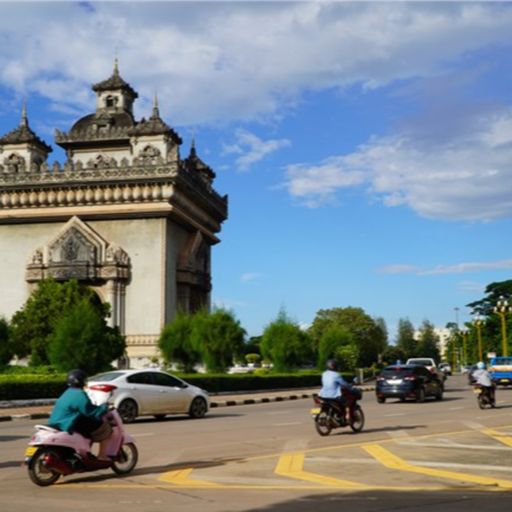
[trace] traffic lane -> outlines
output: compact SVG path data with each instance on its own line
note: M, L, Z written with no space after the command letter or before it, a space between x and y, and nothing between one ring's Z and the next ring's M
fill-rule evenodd
M189 457L248 457L280 450L289 438L305 439L311 447L353 442L354 436L349 429L338 429L325 439L317 435L309 412L313 404L312 400L304 400L232 407L210 411L206 418L199 420L191 420L186 417L170 417L164 421L141 420L127 426L127 430L135 436L141 453L141 461L145 457L164 460L172 453L174 462ZM378 439L384 436L401 436L405 433L417 435L461 429L477 425L498 426L506 423L511 411L509 405L503 403L499 409L480 411L469 387L459 385L465 381L461 376L448 379L445 400L439 401L429 400L422 404L389 401L384 404L378 404L373 393L365 393L361 403L366 415L365 431L357 435L366 441ZM36 421L17 421L0 424L0 432L5 436L20 436L13 440L15 448L10 452L11 442L3 443L11 463L22 453L24 445L32 433L32 426Z

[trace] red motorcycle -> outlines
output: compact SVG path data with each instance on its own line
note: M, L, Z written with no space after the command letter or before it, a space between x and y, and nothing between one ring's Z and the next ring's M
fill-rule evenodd
M364 413L358 402L362 397L362 393L360 389L354 387L350 388L343 388L342 394L345 399L345 403L343 406L338 400L314 396L314 402L319 406L310 410L313 416L317 432L322 436L328 436L333 429L345 427L349 426L353 432L359 432L363 429L365 421Z

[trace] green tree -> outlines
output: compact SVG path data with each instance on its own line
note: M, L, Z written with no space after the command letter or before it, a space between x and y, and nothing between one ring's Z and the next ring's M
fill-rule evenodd
M335 358L338 362L339 366L338 366L341 371L349 371L353 372L358 367L359 355L359 350L357 346L353 343L349 343L338 347L335 354Z
M396 346L388 346L385 350L382 355L382 362L388 365L395 364L399 361L404 364L407 359L403 350Z
M10 342L9 335L9 326L7 322L4 318L0 318L0 366L4 366L7 365L14 355L12 349Z
M339 367L341 368L344 363L338 359L337 355L339 350L342 346L353 344L353 339L351 334L345 327L334 324L329 326L323 331L318 348L318 369L325 369L326 362L330 359L336 359Z
M512 279L500 282L494 282L488 285L485 290L486 295L483 299L467 304L467 307L471 308L473 312L480 314L484 318L484 323L481 328L484 354L488 352L494 352L498 354L502 354L502 329L500 316L492 310L497 304L498 300L503 296L509 300L512 296ZM507 340L510 348L510 341L512 337L512 315L507 314L505 318L507 336ZM473 324L470 327L473 334L475 330Z
M418 343L415 337L415 330L413 325L408 318L402 319L398 321L397 336L397 341L396 346L403 351L405 359L424 355L418 353Z
M308 335L301 329L297 323L289 318L284 310L281 310L275 320L271 322L265 327L260 347L264 357L272 362L275 371L288 371L298 367L310 361L312 357L311 342Z
M438 363L440 359L439 344L440 340L438 335L435 332L435 328L433 324L427 320L424 320L419 330L418 347L418 356L432 358Z
M88 287L72 280L61 283L51 279L47 279L40 282L23 307L15 313L11 321L11 339L12 349L18 357L30 356L30 361L32 365L49 364L47 350L50 337L53 333L56 325L73 307L84 299L88 300L104 319L110 310L109 304L102 304L97 295Z
M193 372L196 364L200 362L201 358L200 353L193 345L192 341L193 315L182 312L178 312L174 319L163 328L158 343L165 360L168 362L176 362L180 370L188 373Z
M98 309L93 306L88 299L86 297L71 307L58 321L53 332L49 337L48 356L52 365L60 371L67 371L74 368L80 368L90 375L109 368L111 362L122 356L125 350L125 342L117 328L113 329L108 327Z
M201 311L195 314L193 318L192 339L192 344L195 350L199 352L209 372L225 372L233 363L233 358L239 358L243 352L245 334L245 330L241 327L240 322L235 318L233 313L221 308L214 310L211 314L206 311Z
M365 313L363 309L352 307L345 308L336 308L325 310L320 310L317 314L309 331L312 337L314 346L317 350L324 331L331 325L338 325L348 330L352 336L354 343L357 347L359 352L358 366L369 366L378 360L380 355L386 347L387 343L387 335L380 324Z

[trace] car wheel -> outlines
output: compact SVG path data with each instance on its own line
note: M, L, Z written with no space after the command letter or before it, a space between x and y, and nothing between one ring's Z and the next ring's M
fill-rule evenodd
M425 389L422 387L421 387L417 390L416 395L416 402L420 403L424 402L425 398Z
M443 398L443 390L444 392L443 388L440 388L435 396L436 400L442 400Z
M118 412L122 419L124 423L130 423L134 421L138 415L138 407L135 401L131 399L126 399L121 402L117 408Z
M377 402L381 404L384 403L385 403L386 399L385 397L377 397Z
M201 397L195 397L192 402L189 409L189 416L192 418L200 418L204 417L207 411L207 404L205 399Z

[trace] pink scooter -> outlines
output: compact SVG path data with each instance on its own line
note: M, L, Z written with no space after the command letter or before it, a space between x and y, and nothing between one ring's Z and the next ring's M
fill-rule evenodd
M49 486L56 482L61 476L110 468L116 473L121 475L130 473L136 466L138 459L138 451L131 436L125 432L121 418L116 410L112 409L107 413L106 418L111 424L113 432L109 439L107 454L112 460L108 461L98 460L91 452L92 441L77 433L69 434L44 425L35 425L36 431L32 437L25 452L25 463L28 467L29 478L36 484L40 486Z

